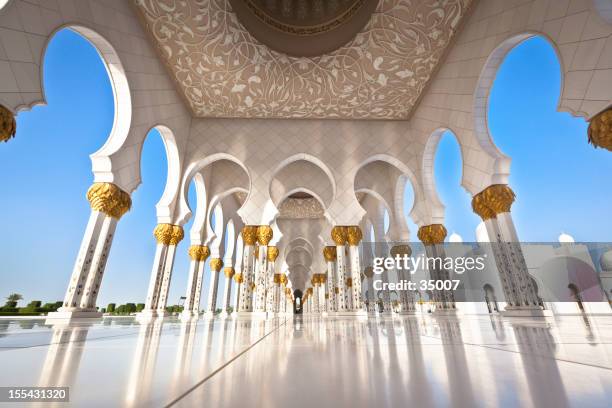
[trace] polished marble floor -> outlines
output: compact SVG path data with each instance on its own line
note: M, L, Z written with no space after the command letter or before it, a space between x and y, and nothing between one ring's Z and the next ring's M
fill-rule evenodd
M265 320L235 319L202 320L186 323L171 319L142 324L131 318L105 319L99 322L46 325L44 320L0 320L0 386L69 386L71 406L98 407L136 406L279 407L428 407L432 406L483 407L612 407L612 318L604 316L567 316L537 321L484 316L437 317L420 315L357 320L350 318L290 317Z

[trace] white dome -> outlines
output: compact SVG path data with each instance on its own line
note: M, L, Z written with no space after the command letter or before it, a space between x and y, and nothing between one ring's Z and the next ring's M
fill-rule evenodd
M609 249L609 250L603 253L600 259L600 263L601 269L604 272L612 272L612 249Z
M462 243L463 241L462 237L458 234L453 232L449 237L449 242L452 243Z
M563 233L559 235L558 240L559 243L573 243L575 242L574 238L570 235L565 233Z

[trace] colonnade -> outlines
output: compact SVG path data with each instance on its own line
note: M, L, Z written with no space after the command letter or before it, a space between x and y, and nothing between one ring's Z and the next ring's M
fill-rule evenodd
M268 316L292 312L294 296L290 286L290 271L281 271L276 262L279 252L278 246L271 245L274 229L269 225L245 225L239 236L243 243L241 253L226 255L225 261L231 263L224 268L223 246L213 248L195 243L188 248L190 260L183 318L199 316L206 261L213 254L209 261L210 271L205 315L213 316L216 311L219 283L222 270L226 281L222 299L222 314L232 310L239 316ZM303 310L308 313L320 313L353 316L362 316L376 312L377 299L373 298L373 275L371 265L361 267L360 246L363 235L360 226L332 226L329 239L335 244L325 246L322 251L325 269L322 273L314 273L304 289ZM54 317L99 317L96 301L117 222L129 210L131 203L130 196L111 183L95 183L87 193L92 211L64 300L64 304ZM546 313L540 306L537 291L531 281L510 212L515 195L508 185L492 185L474 197L472 203L473 211L482 218L489 234L507 305L505 313L509 315L540 316ZM162 317L168 314L166 310L177 245L184 237L182 225L158 224L153 232L156 242L156 250L144 309L140 316L151 317ZM421 225L417 235L429 257L444 257L444 241L448 232L442 224ZM432 295L436 313L453 313L456 309L452 291L434 290ZM414 292L400 291L398 303L400 313L415 313ZM407 242L391 247L389 253L392 257L410 255L412 251ZM449 279L449 270L433 268L429 271L431 279ZM382 313L390 313L391 305L389 294L383 291ZM232 264L234 257L241 260L237 273ZM368 299L363 294L362 281L366 280ZM398 271L398 279L410 279L403 271ZM232 303L232 285L237 293Z

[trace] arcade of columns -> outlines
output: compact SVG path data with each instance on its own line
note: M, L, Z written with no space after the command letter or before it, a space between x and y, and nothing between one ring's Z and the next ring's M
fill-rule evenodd
M209 289L205 312L205 316L213 316L216 310L220 279L227 279L222 297L222 313L226 315L231 309L239 316L266 316L293 313L295 297L288 276L289 272L276 263L280 248L270 244L274 234L272 225L245 225L230 246L236 253L223 254L219 239L213 240L214 248L196 242L188 248L190 263L183 318L199 317L206 262L210 264ZM372 266L361 267L360 244L363 237L361 225L336 226L331 227L330 238L334 245L323 246L320 256L323 260L324 270L311 273L302 296L302 307L305 312L356 316L375 313ZM92 210L65 297L63 306L55 317L98 317L96 301L117 222L131 207L131 196L112 183L94 183L86 194ZM511 214L511 207L516 197L508 185L497 184L488 187L473 197L472 208L483 220L489 236L496 242L504 245L495 246L495 257L507 305L505 313L533 316L543 315L536 290L531 283ZM185 237L182 226L160 222L153 231L157 244L143 317L162 317L168 315L166 309L177 244ZM441 223L420 226L417 236L424 245L428 256L444 256L443 244L448 231ZM589 129L589 141L612 151L610 127L612 111L608 110L593 121ZM0 140L7 141L15 135L16 127L14 117L6 108L0 108ZM454 312L455 306L452 292L441 290L433 292L436 313ZM398 304L400 313L415 313L414 293L401 290ZM392 257L411 254L409 243L392 246L389 253ZM448 279L449 271L432 269L430 275L431 279ZM390 313L391 305L388 292L383 291L383 313ZM398 271L398 279L409 279L402 271ZM363 297L362 283L365 279L368 286ZM385 240L384 236L372 236L370 240ZM234 304L231 293L237 291ZM385 273L381 279L389 281Z
M429 50L446 57L436 62L442 67L422 77L412 106L386 100L369 100L370 111L360 116L334 112L313 102L325 115L311 116L298 111L276 116L278 100L258 100L263 113L254 121L237 106L218 116L194 111L184 103L192 95L173 82L171 61L161 61L141 19L123 1L113 0L97 6L110 12L91 17L66 0L54 2L65 6L51 14L45 6L21 0L12 0L0 12L0 24L10 45L0 55L0 105L0 141L8 142L17 134L16 113L45 102L41 75L45 46L57 30L67 27L79 33L97 49L106 66L115 98L115 119L107 143L91 156L94 182L87 193L91 212L61 309L52 318L99 317L96 304L118 220L132 207L131 195L140 183L140 152L148 131L157 128L164 142L168 161L168 183L157 208L158 224L154 230L156 248L142 317L165 317L175 258L190 256L184 318L199 316L203 289L208 286L204 315L213 316L220 299L222 314L232 310L239 316L264 316L292 312L298 294L306 312L361 316L376 312L372 266L363 264L363 240L379 243L374 250L377 256L411 254L402 198L407 179L415 191L415 203L410 215L419 229L417 235L429 256L444 256L444 206L439 202L433 181L433 162L441 131L453 130L463 153L463 185L472 197L472 209L484 221L490 241L501 243L493 248L508 315L542 316L536 287L532 286L511 215L515 195L508 185L510 159L497 149L486 125L486 102L497 70L509 50L540 31L559 50L569 45L602 58L572 64L570 47L558 53L564 81L559 107L589 121L588 143L612 151L612 100L608 91L611 49L612 26L596 6L587 3L553 13L538 13L540 1L526 0L520 9L530 11L530 19L518 13L513 2L496 2L497 15L481 0L465 18L465 29L458 29L447 49ZM321 206L315 217L277 218L279 208L295 193L305 194ZM203 192L199 197L187 255L175 251L185 235L183 227L191 215L185 196L191 182L199 182ZM457 308L451 292L433 291L436 313L452 313ZM414 313L416 300L411 293L400 291L399 313ZM382 313L391 313L392 304L388 291L381 292ZM431 279L447 279L449 270L429 270ZM496 18L508 15L513 16L511 27L501 27ZM350 67L361 75L369 75L370 65ZM389 231L385 233L381 213L389 213ZM500 26L504 33L473 28ZM245 76L243 87L262 78ZM563 34L547 32L563 23ZM415 90L404 81L399 92ZM585 81L576 78L593 78L588 90ZM255 59L265 60L268 53L261 52ZM276 70L261 74L274 79ZM223 279L225 291L217 293ZM371 115L376 110L390 115ZM386 250L384 242L396 244ZM379 94L373 87L367 95ZM380 279L389 281L387 272Z

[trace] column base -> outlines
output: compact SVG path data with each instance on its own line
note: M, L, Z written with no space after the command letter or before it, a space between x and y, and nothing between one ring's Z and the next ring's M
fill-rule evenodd
M180 320L183 321L197 320L199 317L199 313L198 313L191 311L183 311L179 316Z
M401 311L397 314L400 315L416 315L417 313L417 311L415 310L411 311Z
M103 313L97 311L85 310L62 310L61 308L56 312L51 312L47 314L47 319L52 320L62 320L85 319L98 319L103 317Z
M159 318L163 318L169 316L170 314L166 311L161 312L156 310L144 310L135 315L137 320L140 321L144 321L144 322Z
M544 310L540 308L528 307L506 307L506 309L499 313L504 317L524 317L541 318L552 317L553 315L552 311L548 310Z
M264 318L264 320L267 316L267 312L233 312L231 317L242 318Z
M432 312L432 315L437 316L456 316L458 313L457 309L437 309Z
M339 311L334 314L334 316L341 317L350 317L363 318L367 318L367 314L364 310L361 310L357 311Z

